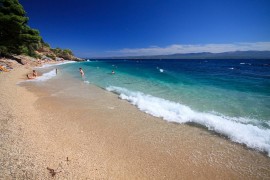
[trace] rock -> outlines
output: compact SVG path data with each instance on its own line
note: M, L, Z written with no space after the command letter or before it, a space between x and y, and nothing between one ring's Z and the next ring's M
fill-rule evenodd
M24 65L37 66L41 65L40 64L38 60L38 59L28 56L24 55L15 55L17 56L12 56L19 60L23 66Z
M7 69L12 69L16 67L21 66L21 64L20 64L15 60L4 58L0 58L0 66L3 68L1 68L4 72L4 68L5 69L9 70Z

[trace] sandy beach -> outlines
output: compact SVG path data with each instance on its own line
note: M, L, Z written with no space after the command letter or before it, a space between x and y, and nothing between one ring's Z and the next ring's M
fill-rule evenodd
M115 94L105 91L93 85L87 85L78 81L54 80L47 83L45 87L34 86L30 84L26 85L17 85L17 83L24 80L30 69L20 67L8 73L0 73L0 129L1 133L0 152L0 179L52 179L52 175L56 179L270 179L270 158L265 154L247 148L239 144L234 143L219 135L210 132L200 127L190 125L170 123L144 113L124 100L120 100ZM75 87L78 95L70 95L70 91L74 91ZM87 93L87 97L79 96Z

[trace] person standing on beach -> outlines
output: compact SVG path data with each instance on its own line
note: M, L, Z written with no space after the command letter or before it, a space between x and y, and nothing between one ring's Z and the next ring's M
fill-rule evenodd
M80 73L82 78L84 77L84 70L83 72L82 68L79 68Z

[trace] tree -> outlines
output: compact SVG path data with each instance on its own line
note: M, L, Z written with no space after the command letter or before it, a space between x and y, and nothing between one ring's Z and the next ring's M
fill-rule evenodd
M27 25L29 18L25 16L27 15L23 8L21 4L16 0L0 0L0 55L11 54L19 54L23 53L31 56L35 56L35 50L40 46L41 42L41 38L38 30L32 29Z

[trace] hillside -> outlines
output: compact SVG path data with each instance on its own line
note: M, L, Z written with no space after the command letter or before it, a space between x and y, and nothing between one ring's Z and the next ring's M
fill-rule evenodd
M163 55L141 56L131 56L103 58L96 58L99 59L270 59L270 51L233 51L233 52L213 53L208 52L194 53L179 54Z
M42 37L37 29L32 29L28 24L29 19L26 15L26 13L23 7L18 0L1 0L0 3L0 65L1 71L7 71L7 69L10 69L19 65L29 65L36 66L43 62L63 60L72 60L79 61L83 59L75 57L73 53L70 49L51 48L49 44L43 41Z

